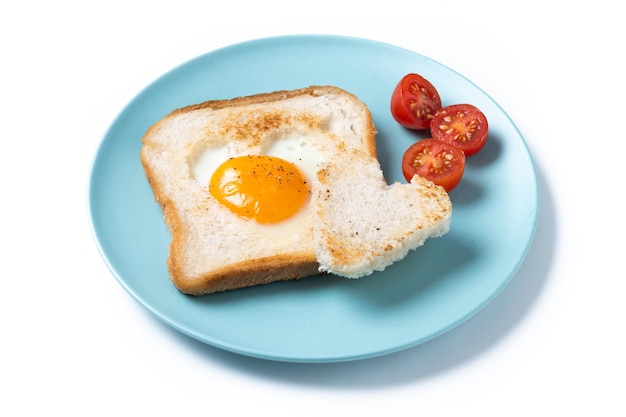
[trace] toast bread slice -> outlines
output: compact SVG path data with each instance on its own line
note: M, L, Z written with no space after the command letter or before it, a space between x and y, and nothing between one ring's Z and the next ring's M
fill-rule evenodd
M164 220L171 235L167 265L171 280L178 289L187 294L200 295L330 272L348 277L368 275L405 256L408 251L422 244L427 237L443 235L449 228L451 205L445 190L417 177L411 184L385 184L376 153L376 131L369 108L353 94L333 86L314 86L296 90L265 93L225 100L214 100L177 109L150 127L142 139L141 160L146 177L163 212ZM234 214L210 195L206 181L197 168L208 149L223 158L245 154L266 153L275 142L298 140L319 157L316 175L311 176L311 200L294 224L283 227L261 227ZM376 217L386 218L394 206L413 220L404 224L400 221L384 221L386 233L370 234L362 241L368 221ZM347 212L353 212L350 223L345 221ZM359 235L354 232L354 223L359 225Z

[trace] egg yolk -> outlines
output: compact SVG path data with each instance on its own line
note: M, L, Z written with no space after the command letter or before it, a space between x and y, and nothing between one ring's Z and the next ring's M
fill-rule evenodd
M260 223L275 223L286 219L298 212L308 199L310 192L310 187L305 177L295 164L281 158L262 155L248 155L228 159L218 167L212 176L209 185L209 192L222 204L238 215L255 220Z

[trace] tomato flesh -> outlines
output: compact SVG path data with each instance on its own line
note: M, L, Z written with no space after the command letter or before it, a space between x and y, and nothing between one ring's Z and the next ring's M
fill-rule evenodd
M488 134L488 122L486 116L475 106L468 104L454 104L440 109L435 113L430 123L431 134L433 138L455 145L463 151L467 157L475 154L483 148L486 142Z
M401 125L407 128L417 130L428 129L432 118L437 110L441 108L441 99L439 93L431 83L419 74L409 73L402 78L396 86L392 94L390 107L393 118Z
M431 138L418 141L409 147L405 152L402 159L402 170L405 178L409 183L415 174L427 179L438 185L442 186L446 191L450 191L456 187L461 180L465 167L465 154L458 148L453 145L434 139Z

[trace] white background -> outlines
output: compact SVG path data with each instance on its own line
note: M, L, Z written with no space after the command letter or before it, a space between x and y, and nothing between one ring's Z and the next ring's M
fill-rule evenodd
M511 416L552 415L626 416L626 342L626 276L624 265L624 165L626 73L623 20L615 2L541 1L508 2L444 0L365 3L274 1L212 3L208 1L84 2L59 0L24 2L0 6L0 84L1 122L0 169L2 261L0 371L2 415L197 415L271 412L273 416L392 415L458 416L463 415ZM504 108L523 134L534 157L540 178L541 208L536 239L517 275L494 301L463 325L425 344L395 354L368 360L334 364L287 364L242 357L197 342L160 323L128 295L108 271L90 234L86 195L91 162L108 126L136 94L167 70L216 48L262 36L320 33L362 37L394 44L433 58L475 82Z

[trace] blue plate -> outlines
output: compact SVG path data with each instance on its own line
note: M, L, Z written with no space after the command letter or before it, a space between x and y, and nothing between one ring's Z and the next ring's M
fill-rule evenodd
M152 83L125 107L106 134L94 160L89 193L91 223L96 242L110 270L129 294L165 323L195 339L229 351L260 358L297 362L326 362L355 360L386 354L420 344L455 327L484 307L507 283L521 264L534 234L538 212L538 186L533 162L522 136L504 111L483 91L458 73L417 53L386 44L355 38L331 36L287 36L250 41L217 50L185 63ZM313 85L334 85L354 93L371 108L377 129L379 157L388 182L403 181L400 164L403 152L419 136L400 127L390 116L389 103L394 86L407 72L419 72L437 87L445 104L468 102L481 108L490 122L490 135L485 149L469 159L462 183L452 192L453 220L450 232L442 238L428 240L424 246L384 271L355 281L326 275L250 288L196 298L179 293L171 283L165 265L170 237L143 173L139 158L142 136L148 127L175 108L203 101Z

